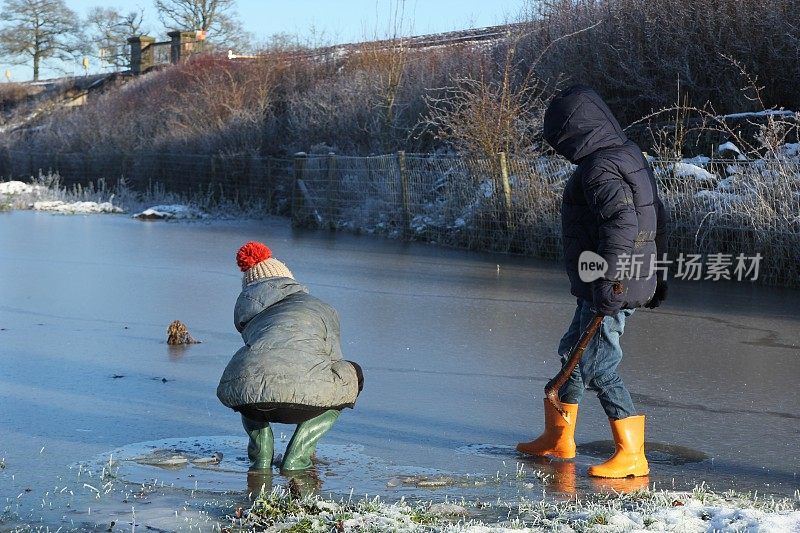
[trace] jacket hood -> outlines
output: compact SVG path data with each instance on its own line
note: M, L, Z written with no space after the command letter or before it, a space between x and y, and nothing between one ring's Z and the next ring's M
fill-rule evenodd
M236 329L241 333L253 317L269 307L291 295L299 292L308 293L308 289L291 278L285 277L270 277L247 285L241 292L235 305L234 314L234 321Z
M566 89L553 98L545 113L543 131L544 138L560 155L575 163L594 152L606 148L624 145L627 140L618 122L607 105L595 91L588 86L576 85Z

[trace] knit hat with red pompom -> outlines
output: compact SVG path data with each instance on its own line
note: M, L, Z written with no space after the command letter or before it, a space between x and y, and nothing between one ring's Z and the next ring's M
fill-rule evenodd
M239 267L244 274L242 282L243 288L249 284L262 279L272 277L286 277L294 279L293 274L283 263L272 257L272 252L268 247L259 242L251 241L242 246L238 251L236 255L236 260Z

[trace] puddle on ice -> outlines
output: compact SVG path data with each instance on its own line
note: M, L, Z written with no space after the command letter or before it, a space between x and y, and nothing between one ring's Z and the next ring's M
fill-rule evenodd
M243 492L246 487L245 482L248 476L247 437L221 436L169 439L132 444L101 455L94 461L95 465L112 463L116 469L117 478L130 483L149 483L156 478L160 484L180 489L211 492ZM357 468L363 472L362 477L374 473L375 463L361 453L362 446L352 445L329 445L321 444L318 448L318 460L315 471L322 478L344 477ZM281 441L276 443L276 458L280 453ZM277 468L273 468L276 478L278 478ZM270 475L265 472L262 477Z
M6 509L7 514L0 518L0 529L34 523L58 524L69 530L92 531L108 531L116 528L158 531L172 531L185 529L218 530L236 509L249 507L255 494L281 486L296 496L316 494L337 500L380 497L391 502L402 498L442 503L457 497L476 497L487 494L486 487L491 487L492 500L502 493L514 500L524 485L513 475L472 476L438 470L394 465L378 458L367 456L360 445L336 445L323 443L318 446L316 467L303 474L282 475L275 465L270 471L248 472L246 436L209 436L205 437L177 438L136 443L120 447L69 467L70 474L59 481L57 487L35 495L36 505L28 507L21 500ZM276 459L283 451L289 439L276 439Z
M650 488L691 490L694 486L710 479L720 481L733 479L742 474L729 469L717 469L708 455L700 451L681 446L654 442L646 442L646 454L651 468L650 475L636 478L612 479L592 478L585 474L588 467L611 456L614 450L614 442L602 440L579 444L575 460L563 460L528 456L520 453L512 446L496 444L471 444L457 448L457 453L467 456L491 459L514 466L523 478L537 478L539 487L552 496L558 498L573 498L577 495L584 495L600 492L630 492L641 489Z
M91 501L92 515L82 512L74 517L74 521L82 520L87 527L96 520L92 527L106 525L113 521L121 525L134 523L151 529L174 530L176 522L190 523L201 529L223 521L222 517L239 507L247 508L255 493L281 486L297 496L316 494L334 499L373 497L378 496L388 501L401 499L427 501L443 504L464 498L468 500L519 501L520 497L540 497L542 493L541 474L510 461L504 469L488 473L463 474L434 469L398 465L364 454L361 445L335 445L322 443L318 446L316 466L307 473L283 475L276 465L289 439L276 440L276 460L271 471L249 472L245 436L209 436L169 439L137 443L117 448L71 468L100 474L101 479L113 479L115 488L104 492L105 486L97 482L97 501Z
M694 463L699 463L710 459L708 455L700 451L682 446L655 442L645 442L645 454L648 460L651 465L683 465ZM578 453L601 458L609 457L614 451L614 442L603 440L601 441L594 441L578 445Z
M458 453L469 455L474 455L493 458L498 457L508 459L512 459L516 457L522 457L513 446L493 444L470 444L456 449L457 454Z
M154 484L184 490L220 493L257 492L263 485L267 490L279 484L303 492L339 495L349 494L392 497L400 496L424 499L438 499L447 496L477 494L491 487L493 498L502 495L517 496L520 490L531 489L531 484L511 461L506 472L459 474L433 469L394 465L380 459L365 455L361 445L334 445L322 443L318 446L316 467L305 475L283 476L275 464L270 472L248 472L247 437L221 436L203 437L169 439L131 444L98 456L92 463L97 470L111 465L117 479L132 484ZM287 442L276 439L276 465Z
M647 459L651 464L680 465L703 462L709 459L708 454L682 446L653 442L647 442L645 446ZM458 453L488 457L496 457L508 459L524 460L533 459L516 451L514 447L505 445L485 444L470 444L457 449ZM582 455L587 455L593 458L607 458L614 452L614 443L610 441L593 441L578 445L577 454Z

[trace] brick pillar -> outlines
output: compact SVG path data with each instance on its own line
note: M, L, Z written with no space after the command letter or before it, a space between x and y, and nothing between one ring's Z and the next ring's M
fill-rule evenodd
M171 40L170 59L173 64L176 64L186 60L187 57L195 50L197 43L197 34L193 31L186 31L176 30L167 33Z
M151 45L155 42L154 38L142 35L128 38L128 43L130 47L130 69L133 74L137 75L144 72L154 65L154 50Z

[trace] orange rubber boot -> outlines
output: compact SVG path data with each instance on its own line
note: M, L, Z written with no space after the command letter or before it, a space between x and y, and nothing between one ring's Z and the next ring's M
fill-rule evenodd
M603 463L589 467L588 472L589 476L608 478L623 478L631 476L646 476L649 472L649 467L644 452L644 434L645 418L642 414L617 420L609 419L615 444L615 452L610 459Z
M568 423L546 397L544 403L544 414L545 426L543 434L531 442L517 444L516 451L535 456L549 456L564 459L574 458L576 454L576 445L574 439L575 425L577 420L578 404L562 404L569 415L570 421Z

